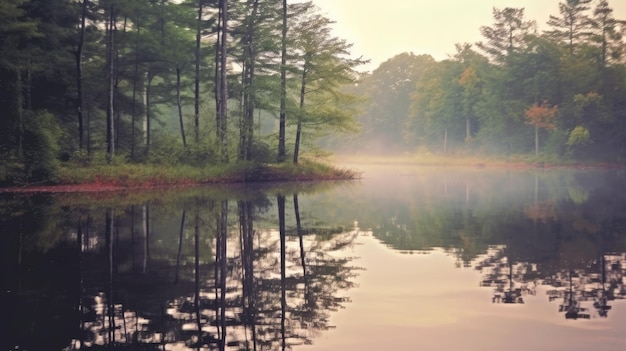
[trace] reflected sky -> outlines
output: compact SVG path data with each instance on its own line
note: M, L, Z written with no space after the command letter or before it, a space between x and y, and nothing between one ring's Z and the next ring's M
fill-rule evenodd
M356 263L368 268L356 279L359 288L349 292L352 302L349 307L338 312L331 320L338 328L322 334L308 350L404 350L408 349L457 350L623 350L626 340L624 329L626 322L626 301L616 301L609 319L567 320L557 312L555 304L549 302L546 293L547 287L539 287L537 295L527 298L524 305L492 304L491 299L491 290L478 286L481 275L474 269L456 267L454 258L438 249L427 254L404 254L390 250L370 235L359 236L359 245L355 249L355 254L361 258Z

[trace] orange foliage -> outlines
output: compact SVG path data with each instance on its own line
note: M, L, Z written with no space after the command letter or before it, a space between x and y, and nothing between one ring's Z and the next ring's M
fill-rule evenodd
M558 110L558 106L550 106L545 102L541 105L534 104L525 111L526 123L537 127L552 130L556 128L555 119L556 114Z

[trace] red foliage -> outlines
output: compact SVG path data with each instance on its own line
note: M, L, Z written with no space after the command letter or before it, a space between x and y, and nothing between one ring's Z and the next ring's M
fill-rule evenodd
M542 105L534 104L529 108L525 111L526 121L527 124L546 129L550 130L554 130L556 128L555 119L558 110L558 106L549 106L545 101Z

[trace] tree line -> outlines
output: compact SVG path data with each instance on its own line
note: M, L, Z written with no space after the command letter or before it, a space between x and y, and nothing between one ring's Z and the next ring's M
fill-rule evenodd
M1 178L45 179L53 175L60 160L116 162L120 159L132 162L188 163L202 165L243 161L297 162L303 149L310 150L314 139L333 130L355 130L356 96L342 92L341 88L357 79L355 68L366 61L349 58L350 44L330 33L331 21L320 14L311 2L288 3L283 0L6 0L0 6L0 104L3 116L0 121Z
M573 159L615 161L623 160L626 150L626 59L623 35L626 30L625 21L615 18L607 0L568 0L559 2L559 14L550 15L544 30L539 31L536 21L526 19L523 8L493 8L493 24L479 28L484 40L473 44L456 44L456 53L438 62L430 56L402 53L383 63L370 74L365 75L358 86L351 90L358 94L369 97L369 103L358 119L362 126L362 133L347 149L375 151L416 151L442 153L514 155L523 154L538 159L569 158Z

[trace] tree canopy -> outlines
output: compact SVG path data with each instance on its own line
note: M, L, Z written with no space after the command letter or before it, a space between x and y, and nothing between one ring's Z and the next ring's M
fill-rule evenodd
M311 2L290 3L277 0L228 1L224 0L10 0L0 4L0 102L4 115L0 122L0 183L21 183L50 179L60 161L95 162L153 162L174 165L181 162L201 166L238 161L270 162L316 149L314 140L330 130L318 127L327 123L343 131L354 130L354 109L343 109L347 101L357 100L344 91L344 86L353 84L358 78L355 68L365 61L349 59L350 44L330 33L330 23ZM309 75L305 119L297 106L300 98L303 70ZM315 18L317 29L298 31L287 28L305 28ZM306 132L306 143L300 142Z
M560 13L550 16L543 32L538 32L535 20L527 19L523 8L493 8L494 24L480 27L484 40L474 43L456 44L457 54L439 62L427 55L399 54L380 65L376 70L363 76L357 92L370 100L363 112L356 117L362 128L362 135L343 148L350 150L381 150L385 152L404 152L457 153L463 155L526 155L550 160L568 157L578 160L624 161L626 149L626 108L626 58L623 54L625 43L622 35L625 21L613 17L613 12L607 1L567 0L560 3ZM543 123L541 116L550 118Z

